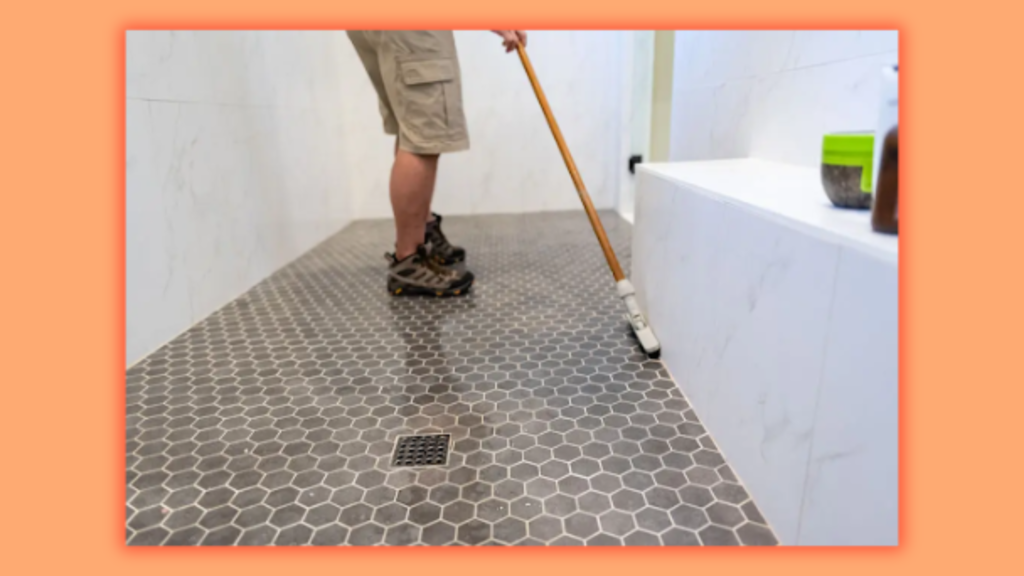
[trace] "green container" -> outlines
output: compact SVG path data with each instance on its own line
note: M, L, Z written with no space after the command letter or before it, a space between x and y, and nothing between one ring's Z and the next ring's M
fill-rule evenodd
M835 206L844 208L867 209L871 207L872 195L872 179L875 135L870 132L828 134L824 136L822 158L822 181L827 196Z

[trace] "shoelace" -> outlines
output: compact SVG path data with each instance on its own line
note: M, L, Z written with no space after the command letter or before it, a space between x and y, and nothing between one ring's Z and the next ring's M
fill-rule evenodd
M421 254L418 255L420 263L426 267L433 274L441 279L449 279L455 277L455 272L444 267L439 260ZM396 255L393 253L385 253L385 259L390 263L396 262Z
M439 261L433 258L425 257L421 257L421 261L426 268L442 279L448 279L454 276L454 273L440 265Z
M449 269L443 266L443 261L438 257L430 257L430 244L428 244L421 253L417 254L420 262L433 274L443 280L452 279L457 275L455 271ZM397 257L395 253L385 253L385 259L390 263L395 263Z
M448 250L451 246L443 232L441 230L437 222L433 222L430 226L432 234L434 238L431 243L441 250Z

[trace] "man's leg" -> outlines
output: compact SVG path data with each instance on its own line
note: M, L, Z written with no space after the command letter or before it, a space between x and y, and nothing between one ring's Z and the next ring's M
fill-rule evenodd
M388 290L394 295L458 296L467 293L474 281L473 273L467 271L459 272L439 266L426 243L428 225L426 220L430 213L430 205L436 178L439 154L417 154L399 148L396 153L391 175L390 194L396 226L396 252L390 258L388 277Z
M436 220L432 212L428 209L426 221L427 225L436 221ZM397 163L397 158L399 151L399 139L395 138L394 154ZM431 200L433 193L433 186L431 189ZM394 202L394 196L392 192L392 202ZM436 182L436 175L435 177L435 184ZM430 203L428 201L428 206Z
M433 183L426 199L427 204L424 235L422 236L425 242L429 242L433 258L437 258L443 265L452 266L464 262L466 258L466 251L462 247L453 245L448 240L441 228L440 216L435 215L430 209L434 187ZM394 149L395 162L392 175L392 190L391 195L397 230L401 228L399 210L396 206L396 196L394 186L395 179L394 175L398 165L399 145L399 139L396 137ZM402 232L397 232L396 253L406 254L411 253L397 247L401 244ZM436 168L438 156L434 156L434 165L435 175L432 182L436 184ZM410 230L410 234L416 233L415 239L420 237L418 229L414 231Z
M430 206L435 185L439 156L414 154L403 150L397 150L391 174L390 195L396 226L396 259L401 260L415 253L418 247L424 243L426 224L431 215Z
M440 227L440 218L430 225L430 207L435 184L438 159L441 154L465 150L469 146L464 114L461 107L461 87L453 34L449 31L383 31L373 37L379 40L376 60L368 68L378 67L381 88L379 94L385 119L385 132L397 136L391 177L390 192L396 230L396 253L389 256L388 289L393 295L412 295L457 296L465 293L473 284L474 276L467 270L458 271L440 265L445 259L438 255L435 230Z

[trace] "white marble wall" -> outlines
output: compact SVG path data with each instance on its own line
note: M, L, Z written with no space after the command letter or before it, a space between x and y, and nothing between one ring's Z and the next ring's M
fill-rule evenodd
M815 418L813 442L808 457L808 470L803 495L798 541L801 545L896 545L899 540L898 465L899 461L898 304L898 273L893 267L853 250L841 250L837 262L835 283Z
M345 32L131 32L127 43L127 362L137 361L344 226L351 219L391 217L387 186L393 143L382 132L376 97ZM517 56L503 53L498 37L487 31L456 32L463 72L465 104L473 150L443 158L434 208L445 215L579 209L579 200ZM622 177L627 176L625 150L628 82L624 80L633 39L630 32L539 31L530 33L529 54L596 206L614 207Z
M442 158L434 204L435 209L443 214L507 213L578 209L580 204L571 180L517 55L504 53L498 37L488 31L456 31L464 88L464 103L471 140L471 150ZM579 170L596 206L614 208L621 179L628 175L622 142L628 140L629 119L623 99L630 87L628 74L633 40L631 31L530 31L528 45L529 56ZM359 135L364 145L347 159L358 173L355 188L355 213L361 218L390 217L387 182L393 142L382 134L374 93L368 79L359 76L349 90L350 97L342 103L352 132ZM342 59L357 66L355 52L345 46Z
M342 33L319 32L129 32L127 42L127 363L134 363L344 226L352 217L352 178L342 160L359 142L344 125L341 104L349 98L342 57L347 40Z
M874 130L877 120L881 67L898 61L898 33L894 31L677 31L674 67L671 161L752 157L814 167L820 163L821 138L827 131Z

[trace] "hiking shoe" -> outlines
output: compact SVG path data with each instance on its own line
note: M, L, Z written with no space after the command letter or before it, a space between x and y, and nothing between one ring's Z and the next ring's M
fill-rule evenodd
M473 273L466 271L460 272L443 267L432 258L426 246L421 244L416 253L398 261L393 253L386 255L390 263L388 274L387 289L393 295L430 296L439 297L458 296L467 293L474 281Z
M429 247L429 252L431 257L444 266L452 266L456 264L464 262L466 258L466 253L463 248L451 245L441 229L442 217L437 214L433 214L434 220L426 224L425 237L426 243Z

